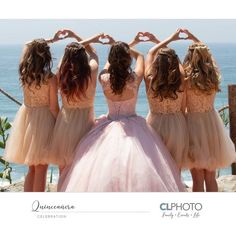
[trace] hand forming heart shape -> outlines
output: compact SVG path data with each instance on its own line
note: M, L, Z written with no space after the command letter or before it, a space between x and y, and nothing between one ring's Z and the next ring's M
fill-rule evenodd
M106 36L100 36L98 40L101 44L109 44L110 43L110 39Z
M141 41L145 42L150 41L150 38L148 36L144 35L139 35L141 36L138 36L139 41Z
M135 40L139 41L140 42L146 42L150 40L148 36L149 35L147 35L143 32L138 32L135 38Z
M106 34L102 34L99 38L99 40L98 38L99 43L104 44L102 45L111 44L115 42L115 41L110 35Z
M137 40L141 42L157 41L156 36L149 32L139 32L136 37L136 41Z
M180 32L178 36L179 36L179 39L186 39L184 40L188 39L188 35L184 32Z
M188 39L188 35L184 30L179 28L180 29L175 30L177 31L175 32L170 36L172 38L170 39L174 41L177 40L184 40Z
M67 32L61 31L60 33L59 31L58 37L61 41L62 40L68 37L69 35L69 33Z

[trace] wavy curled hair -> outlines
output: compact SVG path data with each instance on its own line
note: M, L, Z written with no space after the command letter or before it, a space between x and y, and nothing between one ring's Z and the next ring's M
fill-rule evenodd
M21 82L22 86L28 85L29 87L34 83L36 88L40 88L42 83L47 83L48 78L49 77L45 75L50 75L52 74L51 70L52 66L52 57L50 52L50 48L47 43L44 39L36 39L26 44L21 59L19 66L19 78Z
M167 48L161 48L157 53L157 55L151 67L146 76L152 78L151 81L149 89L153 90L154 96L155 97L159 97L161 101L168 98L176 100L178 96L177 92L182 92L180 88L181 84L181 75L179 67L179 59L177 55L173 49Z
M128 44L125 43L120 41L116 41L111 47L108 58L108 61L110 64L108 71L110 75L110 80L112 92L117 95L122 94L124 88L126 84L126 82L132 78L131 73L132 72L131 67L132 59L130 54L130 50Z
M208 47L205 44L201 43L195 43L189 46L187 54L184 61L184 68L187 76L187 80L191 82L190 83L191 88L197 89L197 90L205 93L210 94L214 91L220 91L219 85L220 83L220 73L218 68L210 52Z
M91 69L89 63L87 54L85 49L80 43L72 42L66 46L64 54L59 70L59 86L62 92L66 97L69 102L74 99L83 97L86 98L86 91L88 87L89 81L91 78Z

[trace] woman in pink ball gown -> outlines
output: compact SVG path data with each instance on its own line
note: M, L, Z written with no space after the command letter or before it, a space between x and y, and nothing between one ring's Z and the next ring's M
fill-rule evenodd
M137 116L135 109L138 93L139 86L142 80L144 71L144 56L137 51L129 47L129 45L123 42L115 42L109 35L105 35L111 45L108 60L103 71L100 73L99 80L102 86L104 94L107 100L109 110L108 114L99 118L90 132L81 140L76 151L75 156L71 165L65 168L60 178L58 186L58 191L75 192L156 192L171 192L186 191L181 181L178 170L170 154L158 135L146 122L144 118ZM132 58L136 59L136 63L134 71L131 70Z

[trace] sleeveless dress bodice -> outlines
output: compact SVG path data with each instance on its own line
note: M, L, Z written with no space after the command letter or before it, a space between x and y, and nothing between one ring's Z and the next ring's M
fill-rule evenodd
M177 93L178 97L177 99L173 99L169 98L161 100L159 97L155 97L155 95L154 93L150 88L147 93L148 102L149 102L150 111L153 113L161 114L165 114L181 112L182 101L183 99L184 94L183 92L179 92Z
M136 114L136 105L138 93L138 86L136 77L134 75L134 78L127 82L126 87L128 89L132 91L133 93L133 97L129 99L125 100L118 101L114 101L109 98L105 95L106 97L107 102L109 111L108 116L112 119L118 119L124 117L135 116ZM101 75L101 84L104 91L108 91L112 93L111 87L110 84L110 79L109 81L110 76L108 73Z
M214 103L216 92L213 92L210 94L209 95L202 92L197 91L193 89L188 89L187 92L187 106L188 112L205 112L214 110Z
M49 92L49 83L42 84L41 87L36 87L34 83L29 87L28 85L23 86L24 102L25 106L28 107L40 107L49 106L50 99Z

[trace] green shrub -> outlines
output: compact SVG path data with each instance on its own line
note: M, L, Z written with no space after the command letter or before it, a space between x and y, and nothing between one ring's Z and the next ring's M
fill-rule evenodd
M227 110L225 109L220 112L219 113L222 120L225 126L225 127L229 127L229 119L228 108Z
M11 128L11 124L8 122L8 118L1 118L0 116L0 149L5 149L6 146L6 142L8 138L9 134L7 134L7 131ZM2 172L0 172L0 178L6 179L9 180L10 183L12 183L11 172L12 172L12 168L7 161L4 160L2 156L0 156L0 165L1 163L4 167L4 168Z

